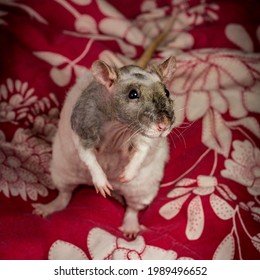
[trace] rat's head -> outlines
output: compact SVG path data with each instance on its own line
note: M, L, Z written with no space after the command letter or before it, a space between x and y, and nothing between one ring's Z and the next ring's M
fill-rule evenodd
M175 61L174 57L171 57L159 65L154 66L149 70L145 70L137 66L132 65L123 67L119 69L113 68L101 61L98 61L93 64L92 71L96 79L106 87L113 100L115 114L118 120L124 123L135 131L149 137L154 137L167 136L173 127L175 119L174 112L174 103L165 84L172 79L173 74L175 70Z

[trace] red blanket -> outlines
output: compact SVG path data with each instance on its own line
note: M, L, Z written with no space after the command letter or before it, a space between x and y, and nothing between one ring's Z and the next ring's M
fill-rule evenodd
M260 152L259 148L260 76L260 7L259 1L216 1L194 0L157 1L48 0L43 1L23 0L0 0L0 204L0 259L192 259L260 259ZM32 214L32 201L49 202L58 194L50 180L49 167L51 156L51 142L56 129L60 110L66 93L77 77L98 58L117 65L129 64L140 56L144 48L162 29L170 15L178 10L178 17L167 39L154 55L153 62L160 62L172 54L177 58L177 72L168 87L175 100L177 120L177 125L169 138L171 148L170 157L159 193L151 205L139 214L140 222L147 227L135 240L126 239L118 228L122 223L124 208L118 201L97 195L93 187L81 187L75 191L71 202L67 208L44 219Z

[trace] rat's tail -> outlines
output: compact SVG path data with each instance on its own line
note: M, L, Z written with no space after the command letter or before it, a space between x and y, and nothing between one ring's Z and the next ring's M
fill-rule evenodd
M142 68L146 68L153 55L157 48L164 40L171 30L172 27L175 21L177 16L177 12L174 12L172 16L170 18L168 22L167 22L163 32L157 35L151 42L146 49L142 55L138 60L136 63L136 65Z

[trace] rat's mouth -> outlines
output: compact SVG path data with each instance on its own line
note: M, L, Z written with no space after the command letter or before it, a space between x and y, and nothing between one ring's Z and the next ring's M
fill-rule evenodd
M171 129L171 127L169 127L163 130L158 130L157 125L153 125L155 126L147 127L143 127L141 128L139 133L146 137L150 138L154 138L165 137L170 133Z

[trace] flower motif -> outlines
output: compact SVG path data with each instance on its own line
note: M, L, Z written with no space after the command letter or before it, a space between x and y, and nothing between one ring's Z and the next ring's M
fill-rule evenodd
M86 260L88 259L86 255L83 250L82 250L76 246L68 242L67 242L60 240L56 240L52 245L49 251L48 258L50 260Z
M176 74L170 87L175 96L176 102L176 117L178 124L182 124L185 118L189 121L193 122L202 118L202 143L212 149L226 157L229 155L232 139L232 134L228 123L223 119L222 115L228 112L234 118L238 120L246 120L248 112L260 112L260 107L256 105L260 103L260 97L258 93L260 89L260 84L258 81L260 77L260 71L255 62L260 59L258 55L241 53L232 51L220 51L217 53L213 50L201 50L199 51L192 51L179 56Z
M75 29L77 32L84 33L92 33L96 34L97 32L97 25L95 19L91 16L86 14L82 14L72 5L67 1L63 0L59 0L59 4L73 16L75 17L75 21L74 23ZM76 4L82 6L88 5L93 1L91 0L71 0Z
M50 143L51 143L55 134L57 130L58 122L59 118L59 110L56 108L51 108L47 114L42 114L35 117L30 116L29 121L34 125L29 133L32 135L39 136L43 139Z
M248 111L260 112L259 106L253 108L251 104L259 104L259 95L260 83L256 82L260 76L260 71L255 65L259 57L254 55L231 51L220 51L216 53L214 50L197 50L179 56L177 68L171 87L172 92L175 94L181 107L185 109L178 112L178 117L182 122L185 116L190 121L195 121L204 116L210 108L222 115L228 111L233 118L241 118L246 116Z
M87 69L81 65L77 65L77 62L83 58L87 53L92 43L92 40L90 40L85 49L79 57L72 61L66 57L57 53L47 52L42 51L38 52L34 52L34 55L46 62L53 66L52 67L50 71L50 76L54 83L60 87L67 86L70 82L72 78L72 74L74 73L78 77Z
M246 204L242 202L239 203L240 207L246 211L250 211L251 214L254 220L260 222L260 207L256 205L254 201L250 201Z
M6 122L6 121L10 122L20 120L26 117L30 106L37 100L37 96L31 96L34 92L34 88L29 88L28 83L24 81L24 83L19 80L13 80L9 78L6 80L6 84L2 84L0 87L0 122Z
M93 228L89 233L87 241L88 248L92 259L97 260L150 260L154 259L159 260L172 260L177 258L177 252L170 250L165 250L161 248L153 246L147 245L143 237L139 235L134 241L127 241L121 238L118 238L111 234L99 228ZM69 259L80 260L87 259L87 257L83 250L70 243L59 240L54 242L49 251L49 259L54 260ZM191 259L186 257L181 257L177 259Z
M29 134L29 131L19 128L16 132L11 143L6 143L4 134L1 130L0 132L0 189L8 198L10 195L15 196L19 195L26 201L28 197L32 200L37 200L38 195L45 196L48 194L47 188L52 188L52 184L49 173L49 164L51 156L51 146L46 142Z
M223 220L227 220L233 217L234 209L222 198L214 193L215 189L227 200L234 200L237 198L226 185L218 183L217 178L213 176L209 176L199 175L195 181L195 179L185 178L179 181L174 189L168 193L167 197L174 199L167 203L160 208L159 212L161 216L168 220L174 218L179 213L182 208L184 204L192 194L195 195L189 203L187 211L188 211L188 220L186 228L186 235L189 240L195 240L201 237L204 227L204 212L202 203L201 196L209 196L210 205L215 213L219 218Z
M231 155L232 159L225 160L225 169L221 171L221 175L226 178L230 179L245 186L250 194L255 196L260 195L260 150L252 145L248 140L240 141L236 139L233 143L233 151Z
M146 244L144 239L142 236L138 236L135 240L131 241L127 241L124 239L115 237L115 236L99 228L93 228L89 233L87 242L89 251L92 259L104 259L117 260L121 259L130 260L144 260L159 259L163 260L170 259L177 259L177 253L171 250L165 250L158 247L152 246Z
M0 87L0 122L10 122L17 123L18 121L25 120L25 124L28 125L28 123L36 125L34 123L36 119L41 117L45 119L45 123L51 120L56 126L59 112L57 106L58 108L59 103L54 93L50 93L48 97L44 97L39 100L37 95L33 96L34 88L30 88L27 82L22 82L19 80L13 80L9 78L6 80L6 84L2 84ZM50 129L49 125L47 124L46 130ZM47 111L47 115L45 114Z

